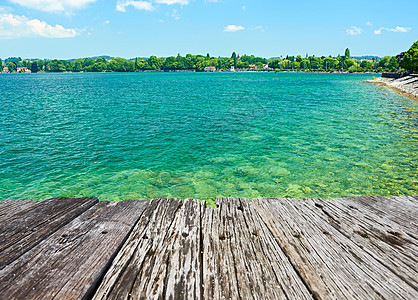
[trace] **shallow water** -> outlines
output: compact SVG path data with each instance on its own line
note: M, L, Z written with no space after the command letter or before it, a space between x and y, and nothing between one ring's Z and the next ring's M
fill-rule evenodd
M399 95L390 90L359 82L361 80L372 79L372 75L339 74L231 73L224 74L174 73L109 73L85 74L0 74L0 199L44 199L61 196L97 196L101 200L125 200L161 197L196 198L210 201L221 196L262 197L338 197L356 195L417 195L418 145L418 102Z

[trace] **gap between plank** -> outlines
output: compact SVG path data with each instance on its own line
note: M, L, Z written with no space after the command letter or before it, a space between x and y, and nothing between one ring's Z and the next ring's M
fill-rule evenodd
M140 215L124 238L119 245L103 268L102 271L98 277L98 279L94 282L92 284L85 294L81 299L84 300L91 300L96 293L102 282L106 274L109 270L115 259L117 255L120 251L127 240L132 233L137 224L138 224L144 213L150 204L148 200L147 206L143 209Z

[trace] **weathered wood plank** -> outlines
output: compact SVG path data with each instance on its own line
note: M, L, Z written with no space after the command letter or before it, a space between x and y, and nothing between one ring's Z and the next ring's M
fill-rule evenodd
M364 250L364 246L357 241L339 231L341 221L328 216L316 202L310 199L252 199L252 203L270 229L295 268L317 298L350 299L368 299L372 298L397 299L418 299L418 292L368 252ZM373 215L368 217L373 220Z
M404 231L405 227L393 222L389 216L397 213L393 210L385 209L385 203L390 202L389 198L379 202L380 209L386 212L385 214L375 214L374 211L362 206L359 200L363 201L367 201L366 197L358 197L354 198L348 198L327 200L317 199L307 200L321 210L328 218L328 222L337 230L342 234L361 246L362 250L379 262L413 288L418 291L418 273L417 269L418 263L418 242L415 238L410 236ZM405 224L406 219L401 223Z
M39 243L44 239L65 225L98 202L97 198L55 198L40 202L36 205L27 208L0 222L0 270L6 266Z
M40 203L39 201L21 200L3 200L5 201L0 201L0 222L1 222L8 219L15 214L20 212L28 208Z
M263 221L258 214L252 207L247 199L241 198L222 198L217 200L218 208L214 210L209 207L205 212L202 223L203 247L203 265L204 299L312 299L312 296L300 278Z
M151 201L150 205L115 259L93 299L136 299L140 298L155 299L199 299L201 282L200 277L200 260L199 256L200 240L200 204L198 200L185 200L184 205L181 200L171 199L167 200L161 199L156 199Z
M351 205L361 211L364 211L365 214L376 215L389 220L393 223L403 228L403 231L418 240L418 197L406 196L399 196L391 198L383 197L349 197L341 199L335 199L335 201L351 202ZM330 201L334 202L334 198Z
M227 217L222 207L222 203L217 203L218 209L207 208L204 212L202 223L203 251L203 260L202 258L203 270L204 299L235 299L239 298L238 279L236 273L234 258L231 246L230 233L231 228L226 227L227 224L231 224L232 215ZM219 210L222 210L223 216Z
M109 263L115 255L148 204L148 201L125 201L123 202L100 202L60 229L0 271L0 294L2 299L81 299L89 295L106 271Z
M201 265L201 204L199 200L195 199L186 199L182 207L177 214L166 240L167 251L169 251L168 262L166 266L166 279L156 284L164 284L164 290L163 295L168 299L200 299L202 290Z
M155 199L149 204L142 202L97 203L97 199L52 199L42 202L15 204L16 200L0 203L0 299L77 299L82 298L107 299L237 299L241 298L266 299L368 299L372 298L405 299L418 299L417 246L418 197L351 197L340 199L266 199L222 198L217 200L218 209L207 208L197 200Z

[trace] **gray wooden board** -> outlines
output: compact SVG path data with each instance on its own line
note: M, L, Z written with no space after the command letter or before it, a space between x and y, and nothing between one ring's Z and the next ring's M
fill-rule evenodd
M44 239L94 205L98 202L97 198L55 198L43 201L36 205L27 208L13 215L9 218L0 222L0 270L6 266L26 252L35 246Z
M312 299L312 296L273 236L258 214L252 207L247 199L241 198L219 198L217 202L218 209L207 208L203 217L202 225L203 247L203 269L204 299Z
M0 204L0 299L73 299L82 298L107 299L187 299L336 299L418 299L416 262L417 252L417 197L352 197L340 199L266 199L222 198L217 200L218 209L207 208L197 200L155 199L150 202L99 202L94 198L72 199L53 199L33 204L25 201L16 205L12 200Z
M321 207L323 204L310 199L252 199L252 203L261 216L292 263L295 268L317 298L331 299L368 299L375 298L398 299L418 299L418 291L406 282L387 265L381 263L385 258L373 252L372 248L365 249L364 243L359 241L347 232L341 231L340 226L341 220L326 214ZM351 219L352 226L358 226L359 219ZM368 222L372 222L376 216L368 215Z
M350 203L349 205L358 210L374 216L378 216L385 219L390 220L392 224L397 224L397 226L402 228L405 233L418 240L418 197L406 196L399 196L391 198L383 197L349 197L341 199L334 199L338 202ZM335 200L332 198L331 203Z
M199 249L200 245L200 204L198 200L185 200L184 205L181 200L171 199L153 199L140 220L116 257L93 298L94 299L137 299L141 298L154 299L199 299L201 292Z
M87 296L98 283L107 269L109 263L115 255L148 204L148 201L124 201L122 202L100 202L45 239L29 251L0 271L0 298L5 299L80 299Z
M0 222L4 221L8 219L15 214L20 212L30 207L40 203L39 201L19 200L3 200L5 201L0 201Z
M405 232L406 227L392 221L389 215L396 214L396 210L385 209L384 203L390 203L392 199L387 198L386 201L379 201L379 207L387 213L378 215L367 206L363 206L359 201L366 202L368 197L357 197L355 198L349 198L325 200L319 199L308 200L307 202L313 202L316 207L319 207L328 218L329 222L342 234L349 238L362 247L364 251L416 290L418 290L418 273L417 269L418 263L418 241L412 236ZM402 224L406 224L407 220L403 220ZM411 220L415 217L411 215Z

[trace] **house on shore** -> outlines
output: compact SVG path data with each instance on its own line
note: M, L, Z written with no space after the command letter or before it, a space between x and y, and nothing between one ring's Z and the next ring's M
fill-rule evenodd
M215 72L216 70L216 68L212 66L209 66L204 68L204 72Z
M368 59L362 59L361 58L360 63L364 61L366 61L372 63L375 61Z
M31 73L31 70L27 69L27 67L18 67L16 70L16 72L21 73Z
M2 73L9 73L9 68L8 67L4 67L2 71Z

